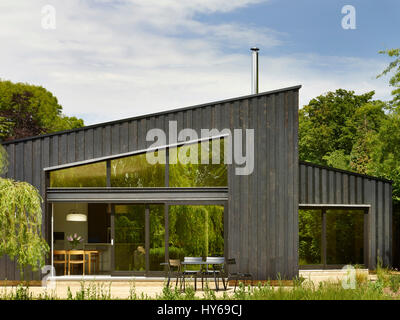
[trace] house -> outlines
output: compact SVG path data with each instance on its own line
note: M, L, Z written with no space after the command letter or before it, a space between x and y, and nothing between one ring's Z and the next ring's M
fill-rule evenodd
M75 233L84 238L77 248L93 252L86 274L159 276L164 274L164 266L159 264L169 259L187 256L224 256L236 259L237 268L259 280L282 278L289 279L297 276L300 268L336 268L349 263L375 269L378 257L386 266L392 262L392 181L302 162L298 158L298 107L300 85L216 102L89 126L82 128L2 143L9 154L8 178L29 182L38 188L43 198L43 234L52 249L48 262L53 265L56 259L54 253L71 248L67 238ZM14 261L3 257L0 261L0 279L19 279L19 272ZM57 276L69 273L57 265ZM83 271L79 265L70 272L76 274ZM308 223L311 231L299 232ZM37 278L38 274L31 273L30 277Z

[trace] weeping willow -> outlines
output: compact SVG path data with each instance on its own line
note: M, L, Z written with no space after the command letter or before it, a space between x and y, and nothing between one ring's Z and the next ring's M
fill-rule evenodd
M7 153L5 149L0 145L0 175L5 174L7 171L8 164Z
M7 255L12 259L16 258L18 264L22 275L25 267L31 266L33 271L44 265L45 257L49 250L49 246L44 239L41 232L42 218L42 211L41 207L42 199L37 189L31 185L25 182L19 182L9 179L0 178L0 256Z

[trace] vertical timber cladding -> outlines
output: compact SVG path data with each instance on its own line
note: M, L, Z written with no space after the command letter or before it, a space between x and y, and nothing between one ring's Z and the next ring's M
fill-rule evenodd
M144 149L150 146L153 142L146 142L147 131L153 128L162 128L168 134L168 121L177 121L178 129L190 128L195 129L200 137L200 129L247 129L254 129L254 172L247 176L235 174L236 164L229 165L229 199L227 216L227 250L229 257L236 258L238 271L252 273L255 279L275 279L279 273L281 277L290 279L298 274L298 143L298 94L301 86L297 86L268 92L155 114L94 125L79 129L9 142L4 144L10 158L10 165L7 177L29 182L39 189L45 199L45 176L43 168ZM18 279L19 273L14 262L4 257L0 262L0 279ZM48 228L51 213L43 206L43 234L50 241L51 234ZM245 134L243 134L243 150L245 150ZM28 277L39 277L31 273Z
M378 256L385 266L391 266L392 262L392 185L391 181L358 174L304 162L300 162L299 197L300 206L316 204L327 205L333 204L340 205L370 205L368 214L369 222L368 243L369 255L369 269L375 269Z

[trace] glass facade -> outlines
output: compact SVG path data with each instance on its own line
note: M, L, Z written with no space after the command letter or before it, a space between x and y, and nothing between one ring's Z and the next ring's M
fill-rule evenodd
M50 187L72 187L76 188L89 187L106 187L107 180L106 169L106 162L99 162L96 163L57 170L50 172Z
M219 256L224 256L224 207L219 205L198 205L196 206L184 205L169 206L169 257L173 259L182 259L186 256L196 257Z
M167 221L165 214L166 203L116 204L104 204L102 210L108 206L112 212L109 226L96 224L100 217L99 212L91 212L91 225L87 232L91 239L86 242L94 246L114 243L110 247L110 272L145 275L149 272L164 274L165 266L160 264L164 262L167 250L170 258L183 258L187 256L224 256L224 205L169 205ZM50 187L88 188L93 187L125 188L210 187L227 187L227 166L224 162L224 139L214 140L162 150L147 154L145 153L52 171L49 173ZM167 152L170 160L175 153L176 161L167 161ZM166 229L170 233L166 244ZM157 162L147 161L152 158ZM97 243L101 237L102 244ZM184 159L190 159L189 163Z
M224 139L218 139L218 140L202 142L197 144L181 146L177 148L170 148L169 182L169 187L224 187L228 186L227 171L227 166L224 162ZM215 144L219 150L213 150L212 144ZM213 154L215 159L213 164Z
M165 262L165 214L164 205L128 204L130 205L115 205L115 228L114 265L115 271L126 271L144 273L148 271L164 271L164 266L160 264ZM169 206L168 219L168 229L169 233L168 248L169 257L183 260L185 256L196 256L200 257L215 256L224 256L224 207L219 205L175 205ZM148 268L146 264L147 255L149 262ZM146 215L148 215L148 223L146 227ZM148 240L148 250L146 244Z
M133 188L156 187L165 187L165 150L154 153L151 153L150 156L154 155L160 158L162 163L150 164L147 160L147 154L140 154L122 158L111 160L111 187L128 187Z
M321 244L322 236L322 218L321 211L317 210L299 210L299 265L318 265L322 264L322 259L321 252L322 248Z
M224 138L212 141L207 141L195 144L187 145L168 149L170 162L166 166L166 150L161 150L147 154L145 153L109 160L110 164L110 169L109 178L110 184L108 187L145 188L172 187L228 187L227 164L224 163ZM50 173L50 187L73 187L77 188L88 187L107 187L107 165L107 161L104 161L96 163L52 171ZM169 185L166 185L165 179L168 165L169 169ZM148 162L148 158L157 159L157 163Z
M164 205L149 205L150 222L149 239L149 255L150 271L164 271L164 266L160 265L161 263L165 262L165 226L164 209Z
M114 261L115 271L145 271L146 266L145 261L146 257L145 244L145 205L115 205L115 243L114 248L115 252Z
M364 264L364 211L327 210L326 232L327 250L327 264Z
M364 252L365 226L364 224L365 214L363 210L354 210L325 209L323 210L299 210L299 265L306 266L318 265L323 266L332 266L339 265L356 264L360 265L364 264Z

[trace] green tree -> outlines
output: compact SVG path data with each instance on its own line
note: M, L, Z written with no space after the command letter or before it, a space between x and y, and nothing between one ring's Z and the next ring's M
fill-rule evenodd
M369 174L393 180L393 199L396 201L400 201L400 115L396 112L388 115L387 118L383 122L379 131L370 137L369 148L371 151L371 161L368 166L368 172Z
M385 112L387 108L387 104L380 101L372 101L374 91L360 95L356 95L353 91L348 91L343 89L339 89L334 92L329 92L312 100L299 111L299 156L302 161L309 161L324 165L328 165L347 170L351 170L365 173L367 165L370 161L369 157L368 142L373 134L379 130L382 122L386 117Z
M11 259L16 258L23 278L23 270L29 265L33 270L37 270L38 266L43 266L45 262L45 255L49 250L49 246L42 236L41 230L42 222L42 208L41 210L42 199L37 189L31 185L25 182L19 182L9 179L0 178L0 257L7 254ZM6 173L6 153L0 144L0 174Z
M62 107L58 102L57 98L43 87L22 83L13 83L10 81L0 81L0 138L6 141L31 136L82 127L84 125L83 120L75 117L68 117L62 114Z
M400 48L396 48L398 49L392 49L380 51L379 53L388 55L390 57L395 57L395 60L391 62L387 68L379 75L378 74L378 78L391 72L394 71L394 75L391 78L389 82L391 86L395 88L392 92L393 98L394 96L392 103L398 106L400 106Z

